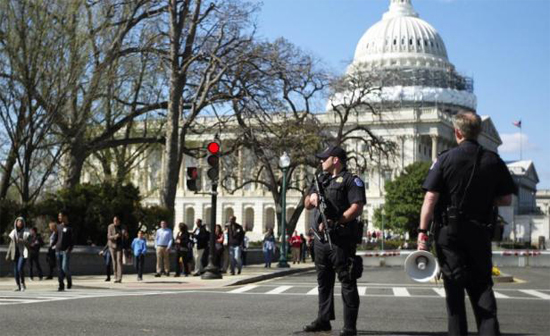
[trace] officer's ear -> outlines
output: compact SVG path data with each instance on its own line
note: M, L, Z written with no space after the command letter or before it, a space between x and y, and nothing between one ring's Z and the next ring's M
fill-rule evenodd
M458 140L462 140L464 137L461 131L457 128L454 129L455 136Z

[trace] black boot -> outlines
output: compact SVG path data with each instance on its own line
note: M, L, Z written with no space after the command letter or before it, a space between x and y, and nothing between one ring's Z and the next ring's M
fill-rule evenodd
M322 321L316 320L311 323L311 324L304 326L303 331L306 332L313 332L326 331L330 331L331 329L331 325L329 321Z
M340 331L340 336L353 336L357 335L357 331L356 329L344 328Z

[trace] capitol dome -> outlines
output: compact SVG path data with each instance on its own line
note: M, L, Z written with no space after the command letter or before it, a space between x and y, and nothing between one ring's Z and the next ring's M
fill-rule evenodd
M380 88L366 97L369 103L389 106L393 104L408 105L444 104L454 106L460 109L476 111L477 99L473 90L473 80L458 73L448 58L445 45L439 33L428 23L420 18L413 7L410 0L390 0L389 10L383 15L382 19L367 30L358 42L353 61L347 69L347 74L353 77L368 79L367 85ZM351 92L337 92L327 103L327 109L348 100L355 95ZM358 70L360 75L354 76Z
M436 30L427 22L419 18L412 5L410 0L392 0L388 11L383 16L382 20L371 27L362 37L357 46L354 58L354 63L369 67L392 66L404 66L438 68L447 69L452 66L448 60L444 42Z

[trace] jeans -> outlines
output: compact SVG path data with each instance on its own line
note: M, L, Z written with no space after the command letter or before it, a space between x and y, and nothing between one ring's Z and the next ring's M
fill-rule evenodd
M16 283L19 288L21 288L21 285L25 285L24 276L24 267L26 260L27 259L22 256L17 256L15 260L14 261L14 274Z
M59 275L58 273L59 288L64 289L64 279L67 278L67 283L68 287L72 287L72 281L70 269L70 252L66 251L58 251L56 253L58 265L59 266L58 271Z
M143 273L144 264L145 256L146 255L142 254L138 256L134 256L134 265L136 269L137 275L139 279L142 279Z
M242 254L242 247L240 246L230 246L230 261L231 259L230 265L231 273L234 274L235 272L235 267L236 265L238 269L238 273L240 273L242 268L242 262L241 258Z
M265 267L271 267L271 263L273 258L273 250L271 249L266 249L264 252Z

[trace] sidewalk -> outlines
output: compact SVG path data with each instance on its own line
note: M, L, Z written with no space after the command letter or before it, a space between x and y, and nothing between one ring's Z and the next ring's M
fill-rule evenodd
M154 274L144 274L143 281L137 281L135 274L123 274L122 283L118 284L113 283L114 278L111 276L111 282L104 282L105 276L73 276L73 289L104 289L127 290L165 290L170 291L175 290L210 289L241 285L284 276L291 274L300 273L314 270L314 264L310 262L292 265L290 262L290 268L277 268L277 263L273 263L272 268L264 268L263 265L251 265L243 267L241 275L222 274L223 278L214 280L203 280L200 276L174 277L173 271L170 277L163 276L155 279ZM41 290L48 289L56 290L58 285L57 278L39 281L37 277L33 282L28 276L24 279L28 290L39 289ZM0 291L13 290L16 286L14 277L0 277Z

